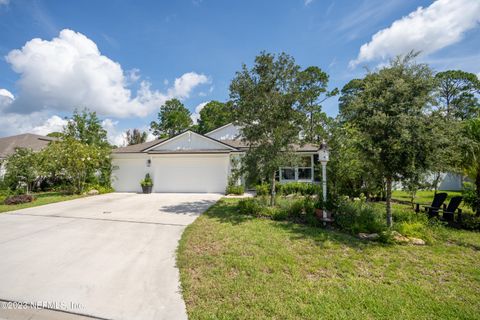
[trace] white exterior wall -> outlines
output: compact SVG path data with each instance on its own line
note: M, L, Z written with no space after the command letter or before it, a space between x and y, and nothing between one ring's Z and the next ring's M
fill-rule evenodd
M217 140L234 140L239 139L241 135L241 131L240 128L232 124L229 124L225 126L212 131L211 132L206 134L206 136L208 136Z
M148 156L144 154L121 155L113 155L112 163L114 167L112 174L112 186L116 192L142 192L140 181L144 179L146 173L151 173L152 168L147 167Z

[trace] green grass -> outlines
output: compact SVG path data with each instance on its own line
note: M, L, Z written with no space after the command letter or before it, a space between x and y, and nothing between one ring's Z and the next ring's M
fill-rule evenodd
M421 190L423 191L418 191L415 199L413 203L419 203L422 205L431 205L434 197L434 191L428 191ZM406 191L396 190L392 192L392 199L397 200L410 202L410 196ZM448 195L445 201L447 205L451 198L455 196L462 196L462 191L445 191L441 190L437 192L446 192ZM463 202L460 206L464 213L468 213L473 214L473 210L466 206Z
M414 202L416 203L425 204L430 204L433 200L434 195L434 191L428 191L423 190L417 192L416 197ZM405 191L400 190L396 190L392 192L392 198L398 200L406 201L410 202L410 195ZM460 196L463 194L459 191L437 191L440 192L445 192L449 195L448 196L446 200L446 204L452 197L456 196Z
M43 193L38 193L33 195L36 199L35 201L28 203L21 204L15 205L4 205L5 196L0 196L0 213L26 208L38 206L53 203L84 197L86 195L67 195L57 192L47 192Z
M435 234L437 238L433 245L421 246L384 245L372 242L365 242L341 233L285 222L241 216L235 211L236 199L225 199L220 201L186 229L180 242L177 261L180 271L182 287L189 317L193 319L471 319L478 318L480 313L480 233L439 228Z

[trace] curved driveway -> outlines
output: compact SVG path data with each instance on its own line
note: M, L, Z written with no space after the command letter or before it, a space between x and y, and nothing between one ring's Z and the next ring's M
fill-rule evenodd
M187 317L179 286L179 274L175 264L175 251L184 228L222 196L218 194L144 194L113 193L104 195L85 198L0 214L0 300L42 304L47 307L108 319L183 319ZM3 314L0 307L0 319Z

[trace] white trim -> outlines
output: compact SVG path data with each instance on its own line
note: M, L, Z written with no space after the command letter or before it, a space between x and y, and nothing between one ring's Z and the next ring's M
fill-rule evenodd
M160 142L159 143L148 148L143 150L142 152L147 152L160 146L175 140L184 135L188 133L196 135L204 139L210 140L215 143L219 145L220 145L226 149L229 149L234 151L238 151L238 149L237 149L219 141L211 137L205 136L194 132L190 130L186 131L173 137Z
M313 159L314 154L310 154L311 163L310 167L299 166L289 167L285 166L281 167L279 167L279 182L281 183L296 182L314 182L314 157ZM301 167L303 169L308 168L311 170L311 179L299 179L298 176L298 171ZM294 179L283 179L282 176L282 170L285 169L293 169L294 171Z

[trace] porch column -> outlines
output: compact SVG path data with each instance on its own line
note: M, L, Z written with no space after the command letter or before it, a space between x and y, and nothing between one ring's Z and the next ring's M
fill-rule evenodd
M325 205L327 200L327 174L326 169L327 163L329 160L329 151L327 145L325 141L324 140L321 144L318 152L319 156L319 161L321 162L322 168L322 186L323 204L324 208L323 209L323 218L325 219L328 217Z

